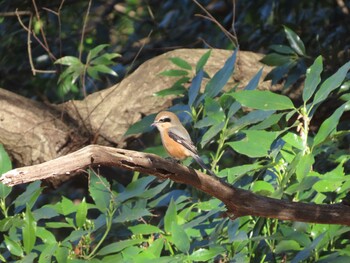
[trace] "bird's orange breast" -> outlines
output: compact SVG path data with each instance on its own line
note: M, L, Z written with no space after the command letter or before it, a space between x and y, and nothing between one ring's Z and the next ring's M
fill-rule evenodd
M169 136L167 132L163 132L161 138L162 136L162 142L165 149L170 156L175 158L179 160L182 160L190 156L189 151L182 145L177 142L171 138Z

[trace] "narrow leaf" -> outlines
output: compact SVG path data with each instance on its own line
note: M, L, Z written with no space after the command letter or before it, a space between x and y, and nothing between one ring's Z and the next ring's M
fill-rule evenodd
M188 96L189 100L188 102L188 106L191 107L196 99L199 93L204 74L203 70L199 70L196 75L193 79L190 87L188 91Z
M186 76L190 73L189 72L185 70L181 70L169 69L171 70L166 70L160 73L161 76L176 77L182 76Z
M234 67L237 55L238 49L236 49L232 55L225 63L224 67L219 70L207 84L205 89L205 93L207 97L208 96L212 98L219 94L232 75L234 70Z
M93 60L102 50L109 46L108 44L102 44L100 45L99 45L89 51L88 58L89 61Z
M190 247L190 242L189 238L183 228L180 226L174 221L172 221L171 230L173 231L171 231L173 239L172 240L175 245L181 252L186 253L189 251Z
M270 66L281 66L285 64L286 64L291 61L291 57L287 56L288 55L283 55L275 53L270 53L262 58L261 61L263 63Z
M9 237L5 235L4 238L5 243L6 247L10 253L16 256L23 257L23 251L21 245L17 242L13 240Z
M169 58L170 61L177 66L183 69L188 70L192 70L192 67L188 62L181 58L177 57L172 57L174 58Z
M319 90L316 92L315 97L313 103L314 105L325 100L331 92L340 86L344 80L350 68L350 61L344 65L334 74L323 82Z
M90 177L89 186L89 192L95 203L97 208L103 213L105 213L109 207L110 202L111 198L110 185L108 181L103 177L100 177L95 174L92 170L89 170L89 179Z
M299 162L296 168L296 172L297 180L300 182L307 176L312 169L312 165L314 164L314 157L312 153L311 153L304 155L299 161Z
M27 205L26 210L24 217L24 221L25 223L23 229L22 227L23 243L25 252L28 254L31 252L34 247L36 239L36 222L30 210L30 207L28 206Z
M1 175L6 172L12 169L12 164L10 158L8 154L4 148L2 144L0 144L0 175Z
M225 125L225 122L221 122L215 125L214 125L207 130L207 131L203 136L200 143L202 148L214 137L220 132L221 132Z
M171 200L165 215L164 218L164 229L167 233L171 233L172 229L172 223L173 221L177 221L177 210L176 205L173 199L171 199Z
M336 110L332 115L323 122L321 126L314 139L313 146L311 147L314 147L325 141L328 136L335 130L336 130L337 125L339 122L339 120L344 111L346 107L346 104L344 104Z
M242 90L244 91L237 92L232 95L234 98L244 106L257 109L266 110L280 110L293 109L294 106L291 100L287 97L283 95L276 94L272 92L268 91L252 90Z
M323 67L322 56L319 56L314 62L312 66L311 67L307 69L305 83L303 92L302 96L305 104L311 97L314 93L321 80L321 79L320 75L323 69Z
M196 66L196 70L197 74L201 69L202 71L209 58L211 54L212 50L211 49L206 52L206 53L202 55L198 62Z
M261 77L263 70L263 69L262 67L249 82L245 88L243 89L246 90L254 90L258 87L259 81Z
M284 25L284 30L288 41L290 45L295 51L295 52L301 56L305 56L306 55L304 43L302 42L300 38L294 31L289 28L285 26Z
M76 224L80 229L85 224L87 217L87 204L85 200L85 198L84 197L82 201L79 205L76 214Z
M80 66L84 64L76 57L70 56L66 56L64 57L63 57L55 61L55 64L59 64L69 66Z

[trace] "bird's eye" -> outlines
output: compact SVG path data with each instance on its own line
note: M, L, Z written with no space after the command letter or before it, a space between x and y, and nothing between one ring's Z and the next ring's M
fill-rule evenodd
M169 117L165 117L165 118L160 119L160 122L171 122L171 119Z

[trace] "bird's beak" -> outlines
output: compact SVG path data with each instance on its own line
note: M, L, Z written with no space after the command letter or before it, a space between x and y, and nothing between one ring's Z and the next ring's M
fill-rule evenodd
M157 122L156 121L154 122L149 126L153 127L156 127L157 126Z

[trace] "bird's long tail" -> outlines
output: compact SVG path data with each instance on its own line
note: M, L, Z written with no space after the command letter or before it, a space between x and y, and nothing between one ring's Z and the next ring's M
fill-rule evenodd
M217 175L212 171L211 170L203 161L198 155L194 155L193 157L196 162L205 170L206 170L210 175L215 176Z

